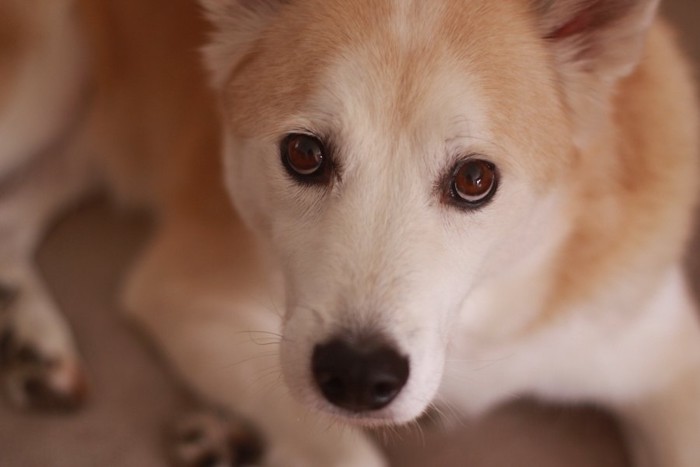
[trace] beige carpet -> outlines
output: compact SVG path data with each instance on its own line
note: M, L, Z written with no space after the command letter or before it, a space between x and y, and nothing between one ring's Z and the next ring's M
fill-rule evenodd
M187 406L187 397L166 372L149 345L119 318L115 295L130 260L148 238L148 221L136 215L116 212L104 202L88 203L59 224L40 251L39 258L42 268L59 304L66 312L74 328L90 372L92 392L88 407L76 415L50 417L20 414L0 404L0 467L165 467L161 435L164 424ZM490 467L525 466L548 467L624 467L626 463L624 451L614 424L607 416L594 410L569 407L539 407L532 402L520 401L499 410L484 420L464 424L448 434L436 428L426 427L423 434L409 431L387 444L394 465L401 467L450 466ZM684 30L687 49L700 60L700 7L696 0L668 0L668 12ZM689 253L689 267L696 290L700 290L700 238L699 234Z

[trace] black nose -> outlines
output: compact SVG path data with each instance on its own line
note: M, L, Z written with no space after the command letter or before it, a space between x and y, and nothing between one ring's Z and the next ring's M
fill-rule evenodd
M402 356L392 347L384 343L366 342L352 344L340 339L334 339L325 344L317 345L314 350L312 360L312 369L315 380L324 397L335 406L354 412L362 412L378 410L385 407L395 399L407 382L409 374L409 360Z

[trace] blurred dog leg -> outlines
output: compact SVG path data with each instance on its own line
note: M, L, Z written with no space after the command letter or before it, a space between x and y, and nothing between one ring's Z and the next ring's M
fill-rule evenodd
M69 146L33 161L0 187L0 298L0 376L12 403L24 408L63 408L75 406L82 398L85 386L81 367L70 330L46 288L36 268L33 254L50 223L70 202L78 199L90 185L92 177L88 159L74 147Z
M0 4L0 376L10 400L20 407L65 407L75 405L84 393L84 380L70 330L47 291L34 265L34 252L51 220L69 201L77 198L88 184L87 161L75 146L78 124L83 120L87 101L87 77L84 49L81 44L81 34L77 26L77 13L72 0L59 0L42 4L41 8L23 0L7 0Z

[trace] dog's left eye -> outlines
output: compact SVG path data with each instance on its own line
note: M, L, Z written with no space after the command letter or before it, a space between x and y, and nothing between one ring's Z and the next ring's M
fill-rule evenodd
M309 184L324 184L329 182L331 176L330 163L323 144L318 138L304 134L290 134L281 142L281 155L283 164L290 176L300 183Z
M495 165L490 162L476 158L470 158L459 163L453 170L450 179L448 193L448 200L453 204L470 209L481 207L491 200L497 191L499 174Z

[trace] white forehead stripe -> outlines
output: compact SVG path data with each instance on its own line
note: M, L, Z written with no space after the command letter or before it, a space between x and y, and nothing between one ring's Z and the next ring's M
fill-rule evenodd
M391 23L391 29L401 45L410 48L413 44L429 38L433 36L439 23L439 19L442 9L441 0L394 0L393 3Z

